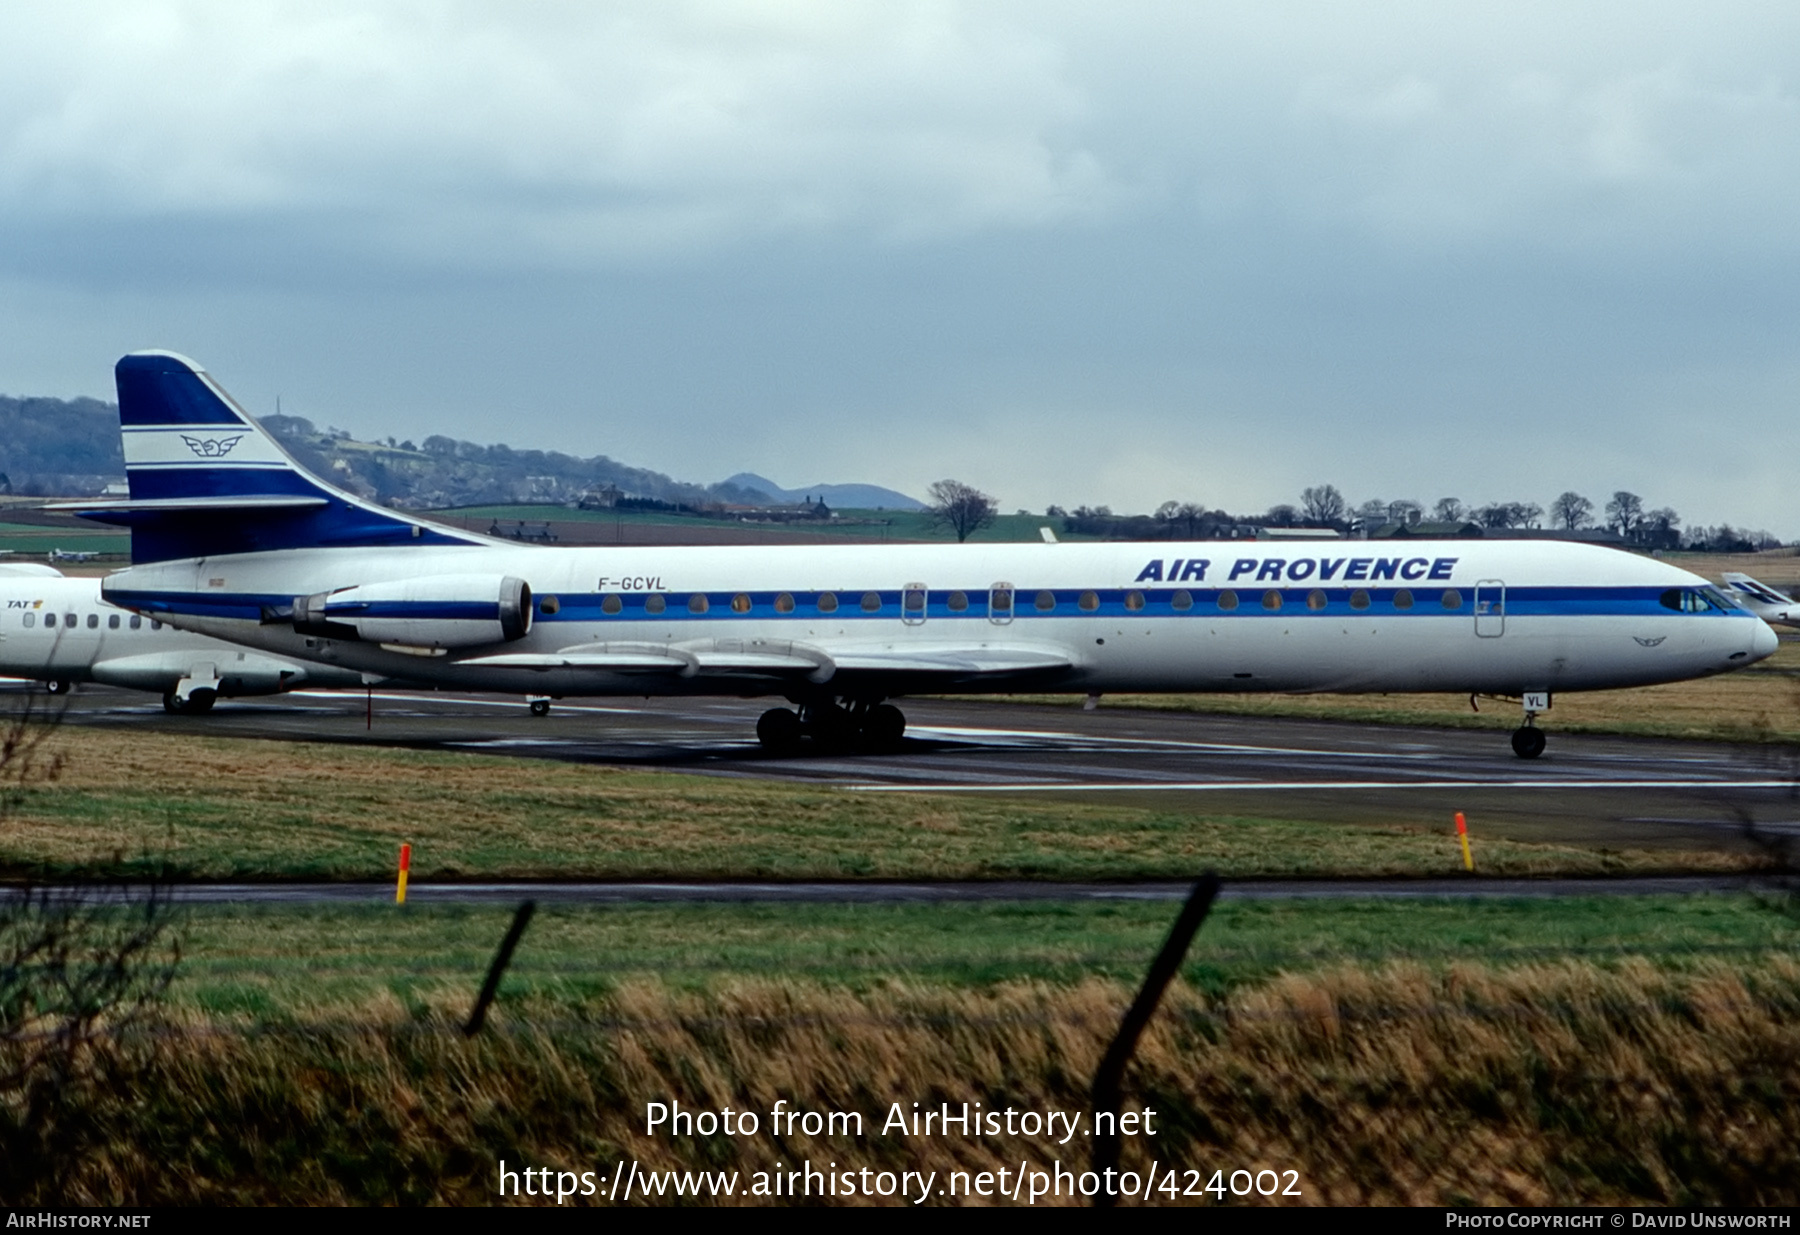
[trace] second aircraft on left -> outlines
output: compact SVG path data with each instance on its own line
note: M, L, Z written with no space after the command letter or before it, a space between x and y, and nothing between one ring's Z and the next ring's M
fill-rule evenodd
M98 578L66 577L44 565L0 563L0 676L43 681L51 694L65 694L75 683L88 681L162 694L165 709L177 713L206 712L219 696L269 695L303 687L357 687L365 684L364 675L356 671L282 658L169 626L104 601Z

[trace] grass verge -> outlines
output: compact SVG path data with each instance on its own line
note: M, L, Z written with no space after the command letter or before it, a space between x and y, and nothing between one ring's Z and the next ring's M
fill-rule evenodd
M14 873L133 869L139 855L153 851L183 877L363 879L390 878L400 842L413 843L413 877L1031 878L1078 879L1185 877L1211 867L1227 876L1440 875L1460 870L1460 854L1450 836L1399 824L1325 827L1305 821L1191 814L1183 810L976 795L929 796L861 794L828 787L723 779L484 756L181 736L69 727L52 734L44 758L62 757L58 775L29 784L0 845L0 868ZM1481 845L1483 873L1548 875L1743 869L1749 855L1699 850L1616 850L1493 839Z

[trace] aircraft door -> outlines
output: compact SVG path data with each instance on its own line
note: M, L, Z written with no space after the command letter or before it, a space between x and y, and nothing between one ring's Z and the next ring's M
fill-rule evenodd
M989 621L998 625L1009 624L1013 618L1014 590L1010 583L996 582L990 590L989 601Z
M927 619L927 592L926 585L922 583L907 583L902 591L902 620L905 625L922 625Z
M1474 591L1474 610L1475 632L1478 637L1498 637L1503 635L1505 627L1505 586L1502 580L1489 579L1477 581Z

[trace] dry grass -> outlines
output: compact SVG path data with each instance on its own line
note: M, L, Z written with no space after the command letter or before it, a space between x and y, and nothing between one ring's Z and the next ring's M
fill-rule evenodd
M1439 836L1408 826L1320 827L1308 821L1189 814L1183 806L1151 807L987 797L859 794L822 786L743 781L483 756L177 736L144 731L66 727L46 743L46 758L63 757L61 774L31 787L0 844L0 869L116 867L152 850L184 874L213 878L390 878L400 842L412 842L415 879L460 877L1090 878L1185 877L1210 866L1227 875L1442 874L1460 861ZM1531 874L1742 869L1752 855L1698 850L1625 851L1493 839L1484 842L1481 860L1486 874Z
M534 1030L532 1009L501 1015L498 1031L471 1043L452 1032L464 995L422 1012L379 998L360 1009L358 1022L256 1035L190 1019L164 1040L133 1101L109 1113L104 1141L85 1157L64 1202L104 1204L422 1202L493 1202L497 1162L605 1175L619 1162L752 1173L782 1164L938 1172L1086 1166L1086 1132L1061 1146L1045 1136L913 1137L878 1132L891 1102L1086 1112L1086 1085L1131 989L1097 979L1066 988L1024 982L981 991L885 986L856 995L792 982L751 981L698 994L647 982L619 989L580 1021ZM1126 1138L1126 1167L1297 1170L1307 1204L1796 1204L1800 1195L1800 965L1779 956L1748 967L1662 971L1628 961L1614 970L1574 961L1513 968L1348 967L1278 979L1211 1000L1186 987L1173 988L1126 1078L1130 1101L1155 1111L1156 1138ZM805 1110L861 1112L864 1135L767 1135L731 1138L647 1135L643 1104L768 1112L779 1099Z

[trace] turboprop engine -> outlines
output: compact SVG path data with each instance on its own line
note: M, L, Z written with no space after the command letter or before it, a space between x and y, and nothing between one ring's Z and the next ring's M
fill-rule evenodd
M475 647L520 639L530 631L533 600L528 583L516 577L487 575L443 575L356 586L293 599L292 622L297 633L378 643L401 650Z

